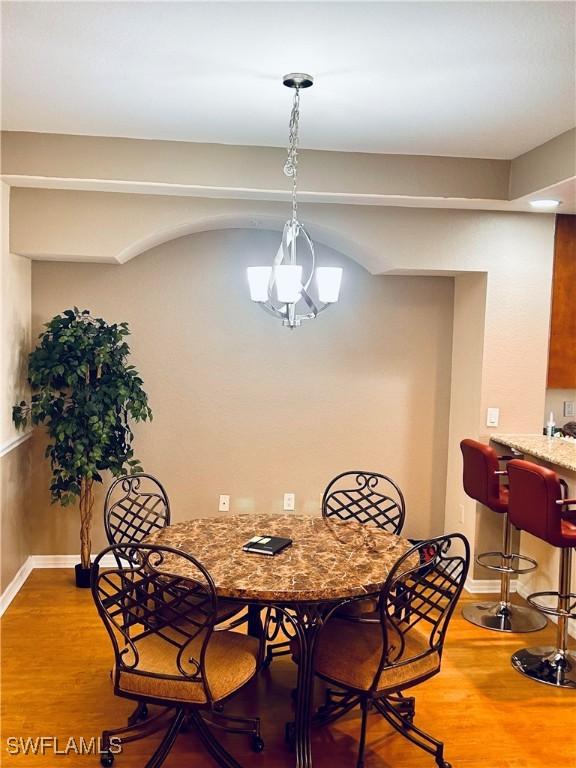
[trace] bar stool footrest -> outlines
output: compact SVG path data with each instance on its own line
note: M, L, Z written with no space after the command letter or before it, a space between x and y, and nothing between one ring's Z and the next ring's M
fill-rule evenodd
M515 553L511 553L507 557L504 553L497 551L478 554L475 559L477 564L489 570L502 573L517 574L522 574L534 571L537 567L537 562L532 558ZM492 563L486 562L486 558L496 558L500 560L507 559L512 563L515 559L518 563L518 567L497 565ZM531 564L527 568L520 565L521 560Z
M562 611L555 607L550 607L539 601L539 598L550 597L556 598L558 600L560 596L558 591L545 591L541 592L535 592L527 596L527 602L541 613L558 617L564 616L570 619L576 619L576 593L571 593L566 596L572 604L570 607L572 609L567 611Z

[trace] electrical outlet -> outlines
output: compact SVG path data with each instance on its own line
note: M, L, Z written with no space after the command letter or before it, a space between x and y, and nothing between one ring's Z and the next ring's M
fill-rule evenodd
M219 501L218 512L228 512L230 509L230 495L219 495Z
M295 511L295 493L284 493L284 511Z
M493 407L487 408L486 426L491 427L498 427L499 423L499 408Z
M563 406L563 417L575 417L575 405L574 401L564 401Z

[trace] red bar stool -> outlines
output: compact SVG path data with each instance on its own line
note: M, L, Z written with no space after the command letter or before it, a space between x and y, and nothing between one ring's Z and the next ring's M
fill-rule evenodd
M558 620L556 647L540 647L524 648L515 652L512 657L512 664L516 670L536 681L564 688L576 688L576 654L568 649L568 620L576 618L576 594L570 592L572 548L576 547L576 509L570 510L570 505L576 505L576 499L566 499L564 491L567 485L551 470L527 461L513 460L508 463L508 472L510 487L509 516L515 526L546 542L552 546L560 548L559 587L557 592L536 592L528 596L528 602L544 614L556 616ZM557 608L552 608L539 601L547 597L554 597L557 601Z
M546 619L537 611L531 608L510 604L510 582L512 574L526 573L534 570L537 566L536 560L512 552L511 543L511 525L508 513L508 489L500 484L499 476L507 473L499 469L499 457L491 447L470 439L464 439L460 445L463 456L463 483L465 492L469 496L495 512L503 515L503 546L501 551L483 553L476 556L475 561L483 567L500 573L500 599L496 602L471 603L465 606L462 611L463 618L480 627L503 632L528 632L540 630L546 625Z

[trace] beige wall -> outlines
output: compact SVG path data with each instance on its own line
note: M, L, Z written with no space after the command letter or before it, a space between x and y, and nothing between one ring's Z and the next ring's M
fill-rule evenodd
M0 276L0 594L9 583L29 554L26 533L30 486L29 443L19 444L20 433L15 430L11 418L12 405L28 395L26 383L26 363L30 342L31 302L31 264L29 260L11 253L9 247L9 188L2 183L1 195L2 217Z
M0 313L1 317L0 356L0 445L19 435L12 424L11 413L11 405L27 396L26 373L27 356L30 344L31 290L31 263L29 259L11 253L9 247L9 187L2 183L2 253L0 287L1 292Z
M183 193L230 197L263 196L278 200L288 196L288 188L281 172L287 151L283 148L104 137L16 132L2 132L2 173L10 177L31 177L32 186L53 185L61 186L64 178L66 188L116 188L124 183L146 186L155 185L167 192L173 184L178 195ZM446 198L507 199L511 161L503 160L431 156L391 155L300 149L299 188L302 195L321 199L359 195Z
M31 440L17 445L0 458L0 542L1 546L0 569L0 595L6 589L30 553L29 529L31 516L30 499L30 489L31 471L30 456Z
M12 183L21 186L85 190L118 191L234 198L286 199L287 189L279 174L286 151L282 148L193 143L187 142L2 131L2 175ZM302 150L300 185L301 199L319 202L349 202L446 207L447 199L453 207L513 210L505 203L550 187L552 195L573 178L576 171L576 130L572 129L511 161L477 158L370 154L332 151ZM565 187L559 196L573 209L573 197Z
M576 174L576 127L571 129L526 153L515 158L511 163L510 184L510 199L537 192L563 180L573 179Z
M457 446L464 436L489 438L485 422L487 406L500 407L500 432L540 432L545 395L554 233L553 215L389 208L353 205L304 205L301 212L315 239L354 257L372 273L462 276L484 274L482 312L464 299L455 319L460 328L460 342L453 357L452 370L465 382L469 376L458 368L469 365L468 358L457 350L475 349L473 367L477 374L471 398L466 385L452 399L448 482L450 486L446 511L447 526L467 531L474 549L477 512L468 505L461 486L461 460ZM281 222L287 210L279 203L243 200L216 200L101 193L79 193L45 190L17 190L14 218L21 239L27 237L32 252L66 260L138 258L144 242L157 244L186 233L231 226L233 222L243 221L246 227L264 227L268 221ZM460 524L460 504L464 505L464 522Z
M112 321L128 320L131 326L134 361L142 373L154 413L154 422L137 427L136 449L146 469L166 482L176 518L217 514L218 493L230 493L233 512L280 511L283 492L295 492L299 512L317 514L323 487L334 474L350 468L368 468L390 473L406 491L408 508L407 534L422 537L443 531L454 282L449 278L372 276L355 262L321 247L320 258L345 265L342 301L315 321L291 333L249 301L244 267L269 262L278 245L277 233L233 230L191 236L160 246L122 266L34 262L33 269L33 331L54 314L76 303ZM34 440L35 481L33 502L32 547L34 553L74 553L78 547L77 513L48 506L48 466L41 460L42 440ZM104 544L98 512L94 548Z

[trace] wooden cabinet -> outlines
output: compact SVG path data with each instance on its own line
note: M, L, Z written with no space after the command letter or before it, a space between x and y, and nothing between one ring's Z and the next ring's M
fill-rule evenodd
M576 215L558 215L556 220L554 264L548 374L548 388L576 389Z

